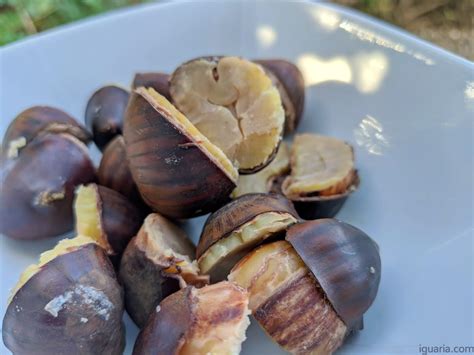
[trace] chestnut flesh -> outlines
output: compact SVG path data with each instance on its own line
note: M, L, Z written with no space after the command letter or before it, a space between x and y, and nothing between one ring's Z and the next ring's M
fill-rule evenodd
M156 91L171 101L171 98L169 90L169 85L170 75L165 73L157 72L148 72L146 73L137 73L134 78L132 85L132 89L140 87L152 87Z
M221 282L199 289L188 287L164 299L151 315L146 325L140 333L136 341L133 353L135 355L150 354L174 354L187 355L210 354L240 354L241 344L245 339L245 333L249 323L248 297L247 292L235 284L228 282Z
M2 218L0 225L0 230L4 235L16 239L39 239L57 236L72 230L73 226L73 208L74 190L78 185L91 182L95 179L95 169L87 151L87 147L80 141L71 135L62 133L58 134L47 133L36 136L26 147L21 150L18 158L10 160L1 166L0 214Z
M145 220L137 236L133 238L127 247L122 257L119 274L120 279L124 287L126 308L130 316L140 328L144 325L149 315L163 298L189 284L199 286L208 283L208 277L199 275L199 268L194 260L195 252L195 247L188 239L184 231L165 218L157 214L150 214Z
M122 134L123 126L123 118L129 97L128 91L116 86L105 86L94 92L87 104L85 115L85 121L88 128L93 133L93 139L98 148L102 151L111 140L117 135Z
M114 270L104 251L88 237L78 237L73 239L61 241L54 249L42 254L39 264L30 266L21 277L7 308L3 321L2 333L4 344L13 354L108 354L113 355L122 353L125 343L125 330L122 322L123 308L123 296L121 288L117 281Z
M2 149L3 154L9 158L14 158L18 156L19 150L25 146L37 135L41 132L62 133L68 133L87 144L91 139L91 134L80 124L72 117L63 111L53 107L47 106L34 106L23 111L11 122L3 138Z
M167 100L153 89L140 87L132 94L126 114L124 129L127 157L134 180L144 201L154 210L168 217L175 218L189 218L215 211L229 200L229 195L235 187L238 174L232 163L219 148L214 145L192 125L192 123Z
M291 202L281 195L273 194L247 194L233 201L210 215L205 223L197 248L197 256L199 265L202 272L210 275L213 282L225 279L232 268L240 259L259 244L283 234L288 227L297 222L299 218Z

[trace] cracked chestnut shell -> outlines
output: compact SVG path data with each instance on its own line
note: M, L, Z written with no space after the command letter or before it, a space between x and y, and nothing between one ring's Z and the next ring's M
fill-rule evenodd
M268 72L274 84L277 88L281 97L285 114L285 134L295 131L301 120L304 111L305 95L305 86L303 76L302 74L296 65L289 61L281 59L270 59L266 60L255 60L255 62L262 65Z
M350 194L358 188L360 181L355 165L353 148L347 143L336 138L306 133L296 135L291 149L290 160L291 172L283 181L280 189L283 194L293 202L298 213L303 219L314 219L334 217L340 210Z
M87 147L80 141L71 135L62 133L58 134L48 133L39 135L21 150L17 158L9 160L1 165L0 213L2 220L0 227L0 233L15 239L39 239L57 236L67 232L73 229L73 208L74 190L78 185L88 183L95 179L95 169L87 151Z
M332 353L340 346L349 332L362 329L362 317L375 299L380 280L381 264L378 248L373 240L357 228L333 219L322 219L296 224L288 228L285 241L279 241L259 247L242 259L233 269L228 279L247 289L250 296L249 306L258 322L277 343L288 351L294 353Z
M208 283L208 277L200 275L198 266L194 260L195 248L182 229L158 214L150 214L145 220L138 234L129 243L122 257L119 274L120 279L124 287L126 308L130 316L139 327L143 327L148 317L162 299L188 284L199 286Z
M238 169L240 173L254 173L262 169L271 162L275 155L281 139L284 123L284 113L279 92L261 66L248 60L236 57L202 57L187 62L181 65L172 73L170 81L170 91L173 102L206 137L223 151Z
M4 155L9 158L13 158L17 157L20 149L24 147L35 137L41 132L62 133L67 133L75 137L86 144L91 140L91 134L80 124L72 117L65 112L56 108L48 106L34 106L23 111L11 122L3 138L2 149Z
M142 221L139 210L121 194L106 187L92 183L87 185L80 185L76 191L76 197L74 205L76 228L76 232L80 235L88 236L96 241L105 250L108 255L116 257L120 257L131 238L135 236L141 225Z
M249 323L248 297L247 292L235 284L228 282L221 282L198 289L189 286L164 299L151 315L146 325L140 333L136 341L133 353L135 355L150 354L175 354L185 355L208 354L240 354L241 344L245 339L245 333Z
M123 126L123 118L129 97L129 92L117 86L106 86L99 89L92 95L87 104L85 115L85 121L86 125L93 135L93 139L98 148L102 151L111 140L117 135L122 134Z
M137 73L134 78L132 85L132 90L141 87L151 87L157 92L164 96L167 100L171 100L171 96L169 90L169 85L170 75L165 73L159 72L148 72L146 73Z
M273 194L247 194L229 203L209 216L205 223L198 243L196 256L202 273L209 274L213 282L225 279L232 268L241 258L254 248L265 241L283 234L288 227L297 222L299 218L291 202L281 195Z
M238 175L237 171L223 152L198 131L194 125L165 98L153 89L140 87L132 94L126 114L124 133L128 162L135 182L144 201L154 210L168 217L175 218L188 218L208 213L216 210L229 200L229 196L235 186Z
M2 333L4 345L14 354L108 354L113 355L122 353L125 343L125 330L122 322L123 308L123 296L121 288L117 281L114 270L104 251L92 240L86 236L60 241L55 248L42 254L38 265L32 265L22 274L9 302L3 321Z

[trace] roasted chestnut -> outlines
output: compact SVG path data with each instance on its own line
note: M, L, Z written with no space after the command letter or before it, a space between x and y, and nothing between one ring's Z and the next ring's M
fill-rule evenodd
M348 224L331 219L322 219L293 225L287 231L286 240L264 245L256 249L240 261L231 272L228 279L247 289L250 297L249 306L255 318L270 336L281 346L291 353L332 353L340 346L348 333L359 329L363 315L374 301L380 281L381 265L378 247L375 242L362 231Z
M351 193L356 190L359 184L359 177L354 165L354 159L353 148L345 142L335 138L313 134L301 134L295 136L291 151L291 173L283 182L281 187L282 193L292 201L300 216L305 219L315 219L335 216Z
M180 112L167 100L153 89L140 87L131 96L126 115L124 129L127 157L132 175L143 199L151 208L168 217L175 218L188 218L208 213L215 210L227 202L238 178L238 173L232 163L219 148L212 143Z
M5 134L2 145L2 151L5 156L9 158L16 158L20 149L24 147L37 135L41 132L62 133L67 133L75 137L85 143L89 142L91 138L91 134L73 118L63 111L53 107L45 106L34 106L23 111L11 122Z
M122 319L123 311L123 296L121 288L117 281L114 270L104 251L90 238L80 236L73 239L66 239L58 243L55 248L42 254L38 264L29 266L21 276L12 293L3 322L2 332L4 345L14 354L122 354L125 343Z
M106 187L93 184L79 186L77 190L74 206L76 225L76 232L80 235L87 236L93 239L105 250L108 255L120 257L131 238L135 236L139 229L142 221L138 209L121 194Z
M124 113L128 102L129 96L128 91L116 86L105 86L95 92L88 101L85 114L85 121L88 128L93 134L93 140L99 149L103 150L110 141L117 135L122 134Z
M126 156L125 143L122 136L118 135L108 144L104 150L97 173L98 177L98 181L100 185L105 186L118 192L125 196L131 201L136 202L140 202L141 200L138 190L131 173Z
M197 256L200 269L202 273L210 275L213 282L225 279L234 265L251 250L266 240L281 234L291 225L297 222L299 218L290 201L281 195L273 194L247 194L233 201L210 215L205 224L197 248Z
M264 168L273 159L281 139L284 123L284 113L279 92L261 66L250 61L236 57L205 57L192 60L181 65L172 73L170 81L170 94L176 107L187 116L190 121L214 144L219 147L242 173L254 173Z
M1 164L0 214L2 221L0 225L0 232L9 237L17 239L38 239L57 236L72 230L73 226L73 212L72 208L75 188L79 185L93 181L95 177L95 170L85 145L76 138L68 134L43 133L37 136L25 147L21 150L18 157Z
M305 98L305 85L302 73L300 71L296 65L286 60L278 59L272 59L268 60L256 60L255 62L260 64L267 70L270 77L280 93L285 113L285 134L295 131L303 115Z
M137 73L134 78L132 85L132 89L140 87L150 87L162 95L168 100L172 100L169 91L169 83L170 75L165 73L157 72L148 72L146 73Z
M146 325L140 333L136 341L133 355L152 354L172 354L189 355L212 354L239 354L242 342L246 339L245 333L249 323L248 297L247 292L235 284L226 281L198 289L191 286L169 296L160 303L152 313Z
M133 238L127 247L122 257L119 274L120 279L124 287L126 308L130 316L140 328L144 325L149 315L163 298L189 284L198 286L202 286L208 283L208 276L200 276L198 266L194 260L195 252L195 247L188 239L184 231L168 220L158 214L150 214L145 220L137 236Z
M285 142L282 142L274 159L270 164L260 171L254 174L248 175L240 175L237 184L237 186L232 193L232 198L236 198L243 195L251 193L267 193L272 191L279 178L288 174L290 170L289 148Z

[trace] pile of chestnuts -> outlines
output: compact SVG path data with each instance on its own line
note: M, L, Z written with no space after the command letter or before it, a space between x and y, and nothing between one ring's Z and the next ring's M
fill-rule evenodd
M251 314L270 337L283 348L293 354L330 354L340 348L349 333L363 329L363 316L376 298L382 267L377 243L359 229L333 218L360 183L351 145L330 136L295 132L304 112L305 92L303 76L294 64L283 59L251 60L233 56L211 56L192 59L178 66L173 73L151 72L136 74L129 90L116 86L104 86L93 93L86 106L84 126L62 110L47 106L34 106L20 113L11 123L3 139L1 155L0 232L7 237L22 240L52 238L74 231L75 238L61 240L24 271L10 297L2 328L3 342L15 354L122 354L126 342L122 317L125 310L141 330L134 347L134 354L240 354ZM209 214L196 247L181 226L186 219ZM93 141L102 153L100 165L95 168L86 146Z

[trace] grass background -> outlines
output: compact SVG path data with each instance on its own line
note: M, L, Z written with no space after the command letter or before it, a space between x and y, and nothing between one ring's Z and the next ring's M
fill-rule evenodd
M474 61L474 0L333 0L334 2L357 9L406 29L423 38L469 59ZM7 44L32 34L63 24L114 9L146 2L151 0L0 0L0 45Z

